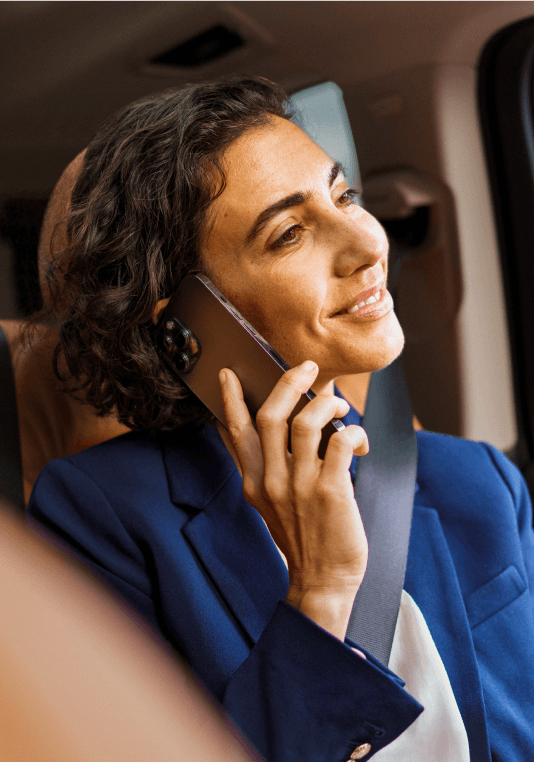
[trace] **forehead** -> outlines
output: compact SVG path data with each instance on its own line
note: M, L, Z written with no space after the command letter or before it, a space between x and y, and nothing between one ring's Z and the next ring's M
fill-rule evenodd
M299 126L275 116L269 124L247 131L228 148L224 155L222 164L226 179L225 189L213 205L213 211L218 215L236 215L250 217L254 216L269 204L290 193L307 190L325 175L333 161Z

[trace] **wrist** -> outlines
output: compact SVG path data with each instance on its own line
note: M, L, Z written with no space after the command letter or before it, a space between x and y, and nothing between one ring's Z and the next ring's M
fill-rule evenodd
M300 585L290 585L286 598L286 602L293 606L322 628L329 632L343 642L355 597L360 585L345 585L342 589L330 588L304 587Z

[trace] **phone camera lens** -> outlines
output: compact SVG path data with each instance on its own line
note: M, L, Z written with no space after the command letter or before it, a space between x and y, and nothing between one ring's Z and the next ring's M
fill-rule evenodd
M163 348L172 358L172 362L177 370L182 373L188 373L194 368L201 354L201 348L199 342L189 328L178 318L174 316L170 316L165 319L163 323L163 329L161 339Z
M188 328L176 319L172 318L165 321L165 329L163 338L166 348L170 350L177 348L181 350L187 350L191 342L192 335Z
M188 329L184 327L177 333L175 341L178 348L186 350L191 342L192 334Z
M182 372L187 373L190 369L192 364L192 360L190 356L189 356L184 352L179 352L175 355L174 360L178 369Z

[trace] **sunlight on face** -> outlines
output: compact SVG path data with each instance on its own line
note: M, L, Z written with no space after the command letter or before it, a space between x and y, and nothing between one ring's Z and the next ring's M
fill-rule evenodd
M245 132L223 155L227 186L209 210L208 232L201 248L206 270L220 289L291 366L308 359L314 360L321 369L315 389L324 386L337 377L381 368L390 363L401 351L404 340L386 284L388 245L385 233L379 222L354 201L355 193L347 185L341 167L323 152L300 128L288 121L275 117L271 124Z

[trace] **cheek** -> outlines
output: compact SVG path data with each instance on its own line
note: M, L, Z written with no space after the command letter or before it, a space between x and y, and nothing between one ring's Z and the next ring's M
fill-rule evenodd
M286 337L288 332L293 335L312 330L315 323L315 315L320 297L310 280L302 276L302 272L293 275L287 267L284 273L281 267L279 272L269 274L269 277L258 277L250 304L250 311L257 323L251 321L264 336L271 339Z
M284 305L287 306L287 299L280 297L280 292L274 285L265 288L254 286L247 292L240 291L234 294L232 301L244 316L259 332L269 343L274 344L273 340L287 324L288 316Z
M221 291L268 342L286 359L294 355L294 342L300 343L309 335L316 332L318 324L316 314L325 297L325 279L316 271L320 268L313 268L303 272L303 268L292 268L291 258L287 258L270 267L261 267L257 266L243 267L242 263L225 261L211 257L211 277L215 284Z
M265 339L281 356L290 366L294 367L304 360L310 358L318 361L316 349L319 341L318 334L320 327L315 319L313 311L309 306L314 304L314 300L306 299L305 295L278 289L274 285L265 295L265 299L248 305L246 317Z

